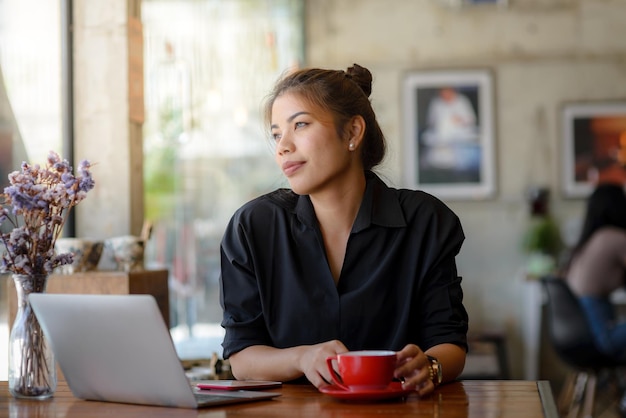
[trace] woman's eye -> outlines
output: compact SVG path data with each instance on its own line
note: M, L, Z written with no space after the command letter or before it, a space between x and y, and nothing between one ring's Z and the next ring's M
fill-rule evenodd
M307 125L307 123L305 122L300 121L295 123L295 127L298 128L303 127Z
M272 137L275 142L278 142L281 138L281 134L279 133L272 133Z

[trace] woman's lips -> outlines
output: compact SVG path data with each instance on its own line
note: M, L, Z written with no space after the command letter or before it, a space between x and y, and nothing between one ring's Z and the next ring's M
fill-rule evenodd
M282 169L285 175L288 176L292 175L295 172L301 167L305 164L301 161L288 161L282 164Z

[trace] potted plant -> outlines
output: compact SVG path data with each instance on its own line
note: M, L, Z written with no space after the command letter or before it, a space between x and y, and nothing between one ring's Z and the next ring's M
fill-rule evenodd
M563 242L561 236L559 225L549 213L548 208L548 200L549 192L547 188L534 188L529 193L529 202L531 206L531 217L528 228L523 239L523 249L528 255L526 266L527 274L532 277L538 277L552 272L556 269L558 257L563 248Z

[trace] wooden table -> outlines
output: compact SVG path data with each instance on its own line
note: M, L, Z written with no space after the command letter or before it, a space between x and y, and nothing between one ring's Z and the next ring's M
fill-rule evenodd
M530 418L540 417L553 418L558 417L551 389L547 381L475 381L456 382L441 386L432 396L421 399L412 394L404 400L395 400L370 403L359 403L337 400L321 393L310 385L285 385L280 389L273 389L283 394L273 400L195 410L85 401L74 398L64 382L60 382L54 397L45 401L18 400L12 397L8 391L7 382L0 382L0 415L19 418L34 417L78 417L82 418L115 417L133 418L138 417L197 417L220 418L237 417L334 418L391 417L395 418L410 417L474 417L478 418L493 417L505 418L509 417Z

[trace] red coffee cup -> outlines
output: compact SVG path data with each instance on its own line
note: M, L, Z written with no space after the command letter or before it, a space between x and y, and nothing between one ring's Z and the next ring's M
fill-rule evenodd
M334 383L345 390L354 391L383 389L387 388L392 381L397 359L395 351L379 350L363 350L347 352L326 358L327 365L332 377ZM335 361L337 364L338 376L334 365Z

